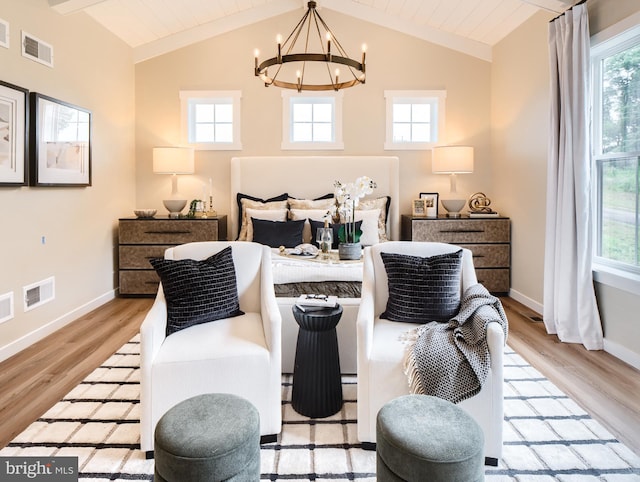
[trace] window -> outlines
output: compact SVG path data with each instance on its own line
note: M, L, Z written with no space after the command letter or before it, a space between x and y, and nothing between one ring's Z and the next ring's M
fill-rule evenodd
M240 101L241 95L240 91L180 91L181 106L182 128L185 141L196 149L203 150L242 150L240 139Z
M640 187L640 25L592 47L593 89L593 138L595 229L594 247L595 263L632 275L632 279L640 279L640 231L639 227Z
M385 150L422 150L429 149L437 144L444 130L444 117L446 91L385 91L386 105L386 133Z
M333 149L343 149L342 130L342 106L343 92L329 93L310 93L306 92L302 94L295 91L282 91L283 105L283 132L282 149L286 150L293 149L312 149L316 150Z

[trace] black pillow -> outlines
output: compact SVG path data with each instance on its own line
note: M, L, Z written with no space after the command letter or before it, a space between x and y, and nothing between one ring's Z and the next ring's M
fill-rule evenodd
M426 257L411 256L393 253L381 253L388 279L389 296L385 312L380 317L394 321L420 323L426 323L432 321L447 322L458 313L460 302L462 258L462 249L456 252Z
M259 243L275 248L282 246L289 248L295 247L303 242L303 231L305 220L285 221L287 222L279 221L263 220L251 218L253 226L253 241Z
M167 336L188 327L225 318L239 316L244 314L239 308L239 302L235 270L230 246L204 260L185 259L181 260L169 260L162 258L152 258L150 262L160 277L167 304L167 323L166 332Z
M319 248L319 244L316 239L317 228L324 228L324 221L317 221L309 219L309 222L311 226L312 239L312 243ZM338 249L339 241L338 234L342 223L336 223L334 224L330 223L333 232L332 245L332 249ZM356 230L361 230L362 221L357 221L355 224Z
M248 199L252 201L255 201L264 203L278 201L286 201L289 197L288 193L284 193L280 195L267 199L263 199L245 194L241 193L237 193L236 197L238 208L238 229L240 229L242 225L242 199ZM236 237L238 233L237 232Z

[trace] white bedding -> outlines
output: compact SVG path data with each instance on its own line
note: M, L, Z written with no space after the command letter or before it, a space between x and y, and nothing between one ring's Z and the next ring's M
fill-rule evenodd
M337 251L332 251L330 260L326 261L322 260L319 255L317 258L297 258L293 256L285 255L281 255L278 249L273 248L272 251L272 260L274 284L280 284L304 282L345 281L362 281L363 267L362 261L341 261L337 259Z

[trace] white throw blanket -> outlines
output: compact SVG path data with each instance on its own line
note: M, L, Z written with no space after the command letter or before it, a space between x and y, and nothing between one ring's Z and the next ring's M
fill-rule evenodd
M486 329L488 324L494 322L500 323L505 334L505 341L508 333L508 322L500 300L489 293L483 285L477 284L468 288L462 298L459 313L447 323L431 322L409 331L403 338L407 343L404 367L412 393L432 395L456 403L471 397L479 392L487 377L490 367L490 355L486 339Z
M356 261L341 261L337 259L337 251L330 261L323 261L319 255L317 258L311 258L281 255L278 249L272 249L272 267L274 284L280 284L304 282L347 281L361 282L363 274L363 264L362 260Z

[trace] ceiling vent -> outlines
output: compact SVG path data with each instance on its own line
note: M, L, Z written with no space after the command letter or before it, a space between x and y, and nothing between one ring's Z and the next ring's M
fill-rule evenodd
M0 323L10 320L14 317L14 301L13 292L11 292L0 295Z
M50 45L23 31L22 32L22 55L27 58L48 66L53 68L53 47Z
M55 280L53 276L49 278L31 285L23 287L24 312L26 312L53 300L55 297Z
M9 48L9 23L4 20L0 19L0 46L7 48Z

